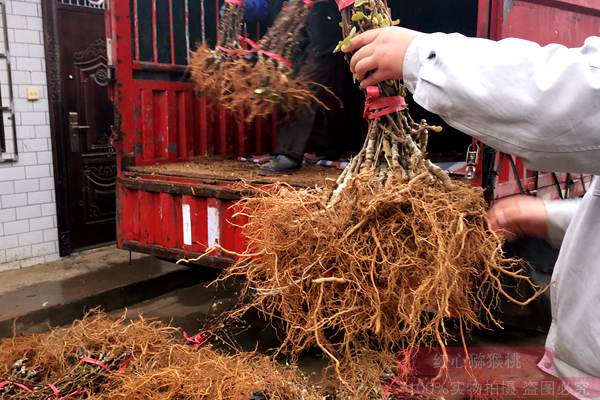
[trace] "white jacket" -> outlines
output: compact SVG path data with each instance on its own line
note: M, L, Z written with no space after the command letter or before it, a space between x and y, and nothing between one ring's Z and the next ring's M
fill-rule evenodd
M415 101L428 110L441 116L452 126L501 151L520 156L533 168L540 170L563 171L600 175L600 37L588 38L583 47L571 49L558 45L540 46L534 43L518 39L508 39L496 42L483 39L467 38L461 35L437 33L418 37L409 47L404 64L405 83L414 96ZM548 203L551 233L555 242L565 235L553 276L552 299L552 323L546 345L546 355L539 365L541 369L562 379L568 391L579 399L600 399L600 179L596 178L591 188L581 201L565 204Z

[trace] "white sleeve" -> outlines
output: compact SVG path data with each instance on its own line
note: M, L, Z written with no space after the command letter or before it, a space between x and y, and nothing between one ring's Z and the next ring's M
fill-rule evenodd
M563 171L600 174L600 37L589 37L582 48L571 49L558 45L539 46L535 43L519 39L507 39L497 42L484 39L468 38L458 34L435 33L421 36L414 40L408 50L404 63L404 79L416 102L428 110L439 115L456 128L503 152L520 156L533 168L540 170Z
M570 199L566 200L545 201L545 203L548 220L548 240L555 248L560 248L567 229L573 217L577 211L581 203L582 199Z

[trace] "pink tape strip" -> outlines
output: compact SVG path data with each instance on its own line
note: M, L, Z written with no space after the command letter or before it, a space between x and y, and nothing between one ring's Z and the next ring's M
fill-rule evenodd
M238 54L245 55L250 54L255 52L254 50L234 49L228 48L218 45L215 48L223 52L233 54Z
M260 50L258 44L252 40L246 37L240 35L238 38L241 43L244 44L244 43L250 46L252 49L257 51Z
M16 382L5 380L7 381L4 381L0 382L0 389L10 385L13 385L21 389L30 393L34 393L32 392L34 391L25 385Z
M366 90L367 98L376 98L380 97L380 90L378 86L368 86Z
M403 96L392 96L380 98L380 92L378 87L374 86L371 86L366 89L367 97L365 104L364 118L369 119L376 119L390 114L396 112L401 111L407 108L407 104Z
M118 370L119 373L124 373L128 367L130 363L131 359L131 357L127 357L124 361L120 366Z
M79 389L65 396L60 396L60 392L56 386L52 384L51 384L49 385L48 385L53 392L55 396L56 396L54 400L62 400L70 398L78 395L82 393L83 392ZM53 399L49 399L47 400L51 400Z
M189 336L189 334L185 331L182 333L187 344L191 345L194 350L196 350L202 346L207 342L209 338L206 334L202 333L200 333L194 336Z
M281 62L289 67L293 67L293 64L291 60L286 59L280 55L272 52L264 51L260 50L259 52L271 58Z
M51 385L48 385L55 395L57 397L61 396L60 395L60 392L57 387L53 384L49 384Z
M354 4L355 0L336 0L336 2L340 11Z
M294 66L293 65L292 61L289 60L276 53L268 51L261 50L257 43L250 39L245 37L240 36L240 40L244 42L250 46L253 49L259 53L276 60L281 62L286 65L290 67Z
M109 367L104 363L100 361L89 357L85 357L79 362L82 363L86 363L98 366L106 371L110 371Z

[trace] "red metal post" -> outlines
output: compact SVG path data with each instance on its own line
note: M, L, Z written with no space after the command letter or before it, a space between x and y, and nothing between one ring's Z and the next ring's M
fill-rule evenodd
M158 56L157 33L157 13L156 0L152 0L152 28L153 50L153 61L154 63L158 63Z
M138 0L134 0L134 10L132 10L133 14L134 22L134 27L135 33L134 31L135 39L135 60L139 61L140 57L139 40L139 18L137 10L138 10Z
M174 33L173 12L173 0L169 0L168 2L169 10L169 14L170 34L171 64L172 65L176 65L175 54L175 37ZM177 0L180 1L182 0Z

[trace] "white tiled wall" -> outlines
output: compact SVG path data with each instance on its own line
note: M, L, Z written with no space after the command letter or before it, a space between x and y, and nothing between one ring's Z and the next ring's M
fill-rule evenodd
M19 153L19 162L10 164L0 164L0 271L25 267L53 260L58 258L58 248L56 214L48 106L44 53L41 2L47 0L7 0L6 4L7 10L7 21L13 80L14 104L17 127L17 141ZM27 89L31 86L38 88L42 99L35 101L28 101L26 97ZM5 72L0 71L0 83L4 102L7 97L8 89ZM12 134L7 129L7 136Z

